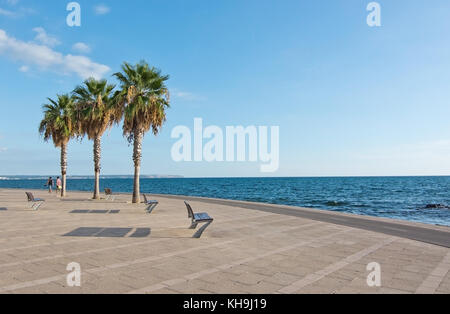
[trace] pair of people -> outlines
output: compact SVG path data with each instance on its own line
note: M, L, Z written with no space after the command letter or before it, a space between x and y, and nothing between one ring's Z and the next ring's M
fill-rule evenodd
M56 184L56 191L57 193L61 191L62 189L62 182L60 178L61 177L57 177ZM53 184L53 178L51 177L50 176L47 182L47 185L49 190L49 194L53 193L52 192Z

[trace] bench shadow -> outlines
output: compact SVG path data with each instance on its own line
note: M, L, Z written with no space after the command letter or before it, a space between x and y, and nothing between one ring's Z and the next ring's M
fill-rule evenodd
M66 237L82 237L105 238L148 238L151 236L152 239L173 239L177 238L181 239L185 238L188 239L193 238L192 230L181 228L160 229L142 228L116 228L94 227L81 227L61 236Z
M134 238L142 238L149 237L151 233L151 228L115 228L93 227L80 227L68 233L63 235L63 237L86 237L109 238L123 238L127 237ZM134 230L133 234L131 232Z
M72 214L116 214L120 213L120 210L74 210L68 213Z
M0 207L0 211L6 211L9 209L2 207Z
M59 199L59 201L64 202L82 202L86 203L89 202L99 204L125 204L128 202L124 201L112 201L104 199L99 200L87 199Z
M193 230L185 228L159 228L157 229L153 229L152 232L152 238L157 239L192 239L193 237Z

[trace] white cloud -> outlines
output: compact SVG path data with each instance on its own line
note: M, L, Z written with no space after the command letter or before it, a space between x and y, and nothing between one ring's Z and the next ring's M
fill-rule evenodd
M0 16L12 17L16 16L16 13L15 13L11 11L0 8Z
M110 12L110 8L107 6L103 4L101 4L96 6L95 6L94 10L97 15L104 15Z
M8 150L8 148L4 147L0 147L0 152L4 152Z
M90 77L99 78L103 77L106 73L110 71L109 67L105 65L96 63L87 57L71 55L72 54L65 55L46 46L30 42L25 42L8 36L4 30L0 29L0 55L4 55L14 60L22 62L29 66L35 66L42 70L49 70L66 75L76 74L83 79Z
M0 16L11 18L18 18L23 17L28 15L32 15L37 13L34 9L27 7L15 7L13 11L11 10L0 8ZM11 6L15 6L18 2L17 0L7 0L7 4Z
M29 71L29 67L24 65L23 67L22 65L19 69L19 71L24 72L25 73Z
M91 49L87 44L80 42L76 43L72 46L72 48L73 50L78 52L81 53L88 53L92 50Z
M111 69L105 65L95 63L91 61L88 57L82 56L69 55L65 56L65 66L68 71L78 74L81 78L85 79L91 77L95 77L93 78L99 79L104 76L104 74L108 72Z
M189 92L184 91L180 91L175 89L172 94L175 98L181 99L187 101L201 101L205 100L205 97Z
M53 47L59 45L60 43L60 41L56 38L47 34L47 32L41 27L37 27L32 30L37 33L35 40L47 46Z

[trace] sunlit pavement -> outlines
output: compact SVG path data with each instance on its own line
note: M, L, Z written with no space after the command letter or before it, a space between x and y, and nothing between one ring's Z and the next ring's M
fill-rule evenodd
M160 202L152 214L145 214L145 204L132 205L130 195L117 195L114 201L90 201L91 193L70 192L65 201L43 191L32 191L35 197L47 199L37 212L31 209L23 190L0 190L0 293L252 293L450 293L450 250L445 247L412 240L390 234L374 232L333 223L241 207L236 202L233 206L201 200L190 200L195 212L206 212L215 219L200 239L194 239L186 209L181 199L153 196ZM81 287L71 287L66 280L71 271L66 266L75 262L81 266ZM448 232L448 228L401 222L406 226L422 226L429 229ZM342 215L343 219L351 215Z

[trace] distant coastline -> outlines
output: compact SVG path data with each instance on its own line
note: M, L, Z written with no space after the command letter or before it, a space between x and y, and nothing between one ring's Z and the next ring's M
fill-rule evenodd
M12 176L6 175L4 176L0 176L0 180L39 180L46 179L50 176L56 177L60 175L50 175L46 176L42 175L16 175ZM178 175L158 175L141 175L141 179L179 179L185 177ZM133 178L133 175L101 175L100 178L103 179L128 179ZM94 179L94 175L75 175L73 176L66 177L73 180L82 179Z
M150 175L141 175L140 179L349 179L392 178L450 178L450 175L382 175L378 176L374 175L360 176L231 176L227 177L221 176L203 176L195 177L179 175L152 174ZM0 181L32 180L46 180L50 177L57 178L61 174L35 175L4 175L0 174ZM133 179L135 176L131 175L101 175L99 179ZM68 175L67 178L73 180L93 180L96 178L92 175Z

